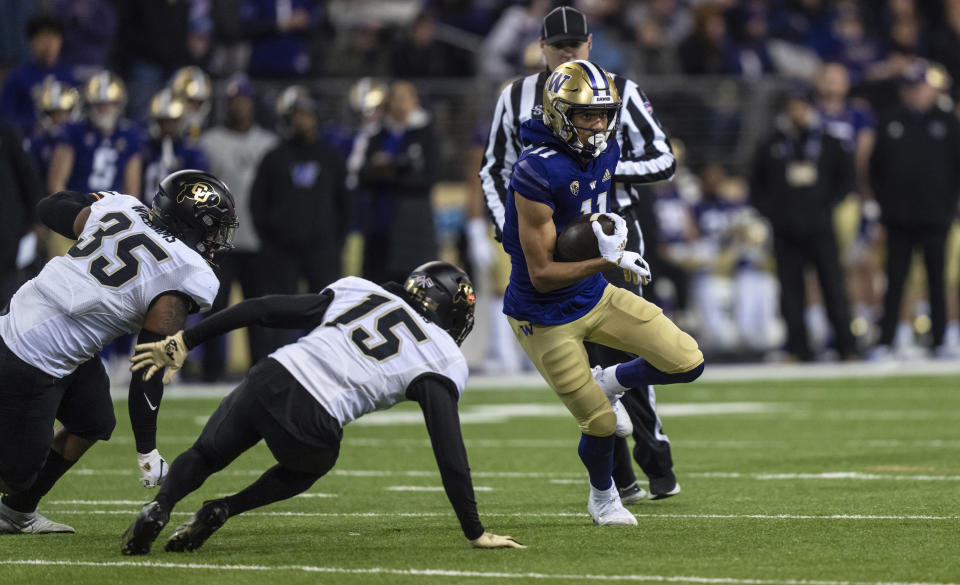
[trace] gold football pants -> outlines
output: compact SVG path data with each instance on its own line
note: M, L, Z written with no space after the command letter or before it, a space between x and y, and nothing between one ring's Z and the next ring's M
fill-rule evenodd
M593 378L583 340L636 354L664 373L678 373L690 371L704 361L696 341L665 316L660 308L627 290L608 285L596 306L578 320L559 325L537 325L507 317L523 349L546 381L577 420L583 433L596 436L610 436L615 429L616 419L608 399Z

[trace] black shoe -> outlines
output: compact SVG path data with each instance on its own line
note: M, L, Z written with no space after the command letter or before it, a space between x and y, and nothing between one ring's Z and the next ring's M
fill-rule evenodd
M202 507L188 520L177 528L166 543L165 550L169 552L177 552L192 551L201 547L205 541L225 523L229 517L229 508L224 500L212 500L204 503Z
M650 478L650 494L649 498L652 500L659 500L668 498L673 496L679 494L681 490L674 474L670 472L662 477Z
M149 553L152 544L169 520L170 513L158 501L152 501L143 506L137 518L128 528L122 536L121 551L123 555L140 555Z

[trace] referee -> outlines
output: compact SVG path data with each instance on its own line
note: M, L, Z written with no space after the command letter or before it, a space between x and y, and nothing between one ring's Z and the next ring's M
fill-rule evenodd
M514 164L523 148L519 134L521 124L532 117L541 118L544 86L550 72L563 63L577 59L588 60L592 41L584 14L572 7L555 8L543 18L540 43L547 65L544 71L518 80L504 88L497 103L480 174L486 206L495 226L498 241L503 227L508 186ZM623 102L620 128L616 134L623 151L614 178L616 182L603 211L613 211L624 217L630 227L628 248L643 255L644 245L638 217L646 215L640 208L641 197L629 183L650 183L672 179L675 169L675 160L665 133L653 116L650 102L633 81L613 74L615 84ZM650 481L650 499L662 499L679 493L680 489L674 474L670 445L655 409L655 395L653 386L626 392L622 399L634 425L635 459ZM647 495L637 484L625 439L616 439L614 477L624 504L636 503ZM607 366L629 360L632 356L618 350L586 343L592 365ZM611 284L641 293L640 286L632 274L628 280L621 269L615 269L603 274Z

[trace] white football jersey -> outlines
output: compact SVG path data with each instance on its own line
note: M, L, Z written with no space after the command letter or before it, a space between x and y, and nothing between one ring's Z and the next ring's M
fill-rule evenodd
M91 205L91 213L77 242L65 255L51 259L36 277L24 284L11 299L9 313L0 317L0 336L13 353L26 362L55 377L65 377L116 337L141 329L151 302L163 293L177 291L190 297L201 310L209 310L220 285L213 271L199 253L162 229L146 221L150 211L136 197L111 193Z
M342 426L367 413L388 408L405 399L406 387L419 376L428 373L444 375L455 383L458 395L463 393L468 375L467 362L458 345L446 331L421 316L402 299L369 281L354 276L338 280L328 287L336 294L325 314L325 323L292 344L282 347L270 356L282 364Z

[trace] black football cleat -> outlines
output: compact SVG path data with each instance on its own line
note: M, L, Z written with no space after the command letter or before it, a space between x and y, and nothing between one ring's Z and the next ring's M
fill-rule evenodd
M128 528L122 536L121 551L123 555L141 555L149 553L152 544L169 520L170 514L158 501L151 501L143 506L137 518Z
M176 552L193 551L201 547L207 539L225 523L229 517L229 508L224 500L212 500L204 503L202 507L188 520L177 528L166 543L165 550L169 552Z

